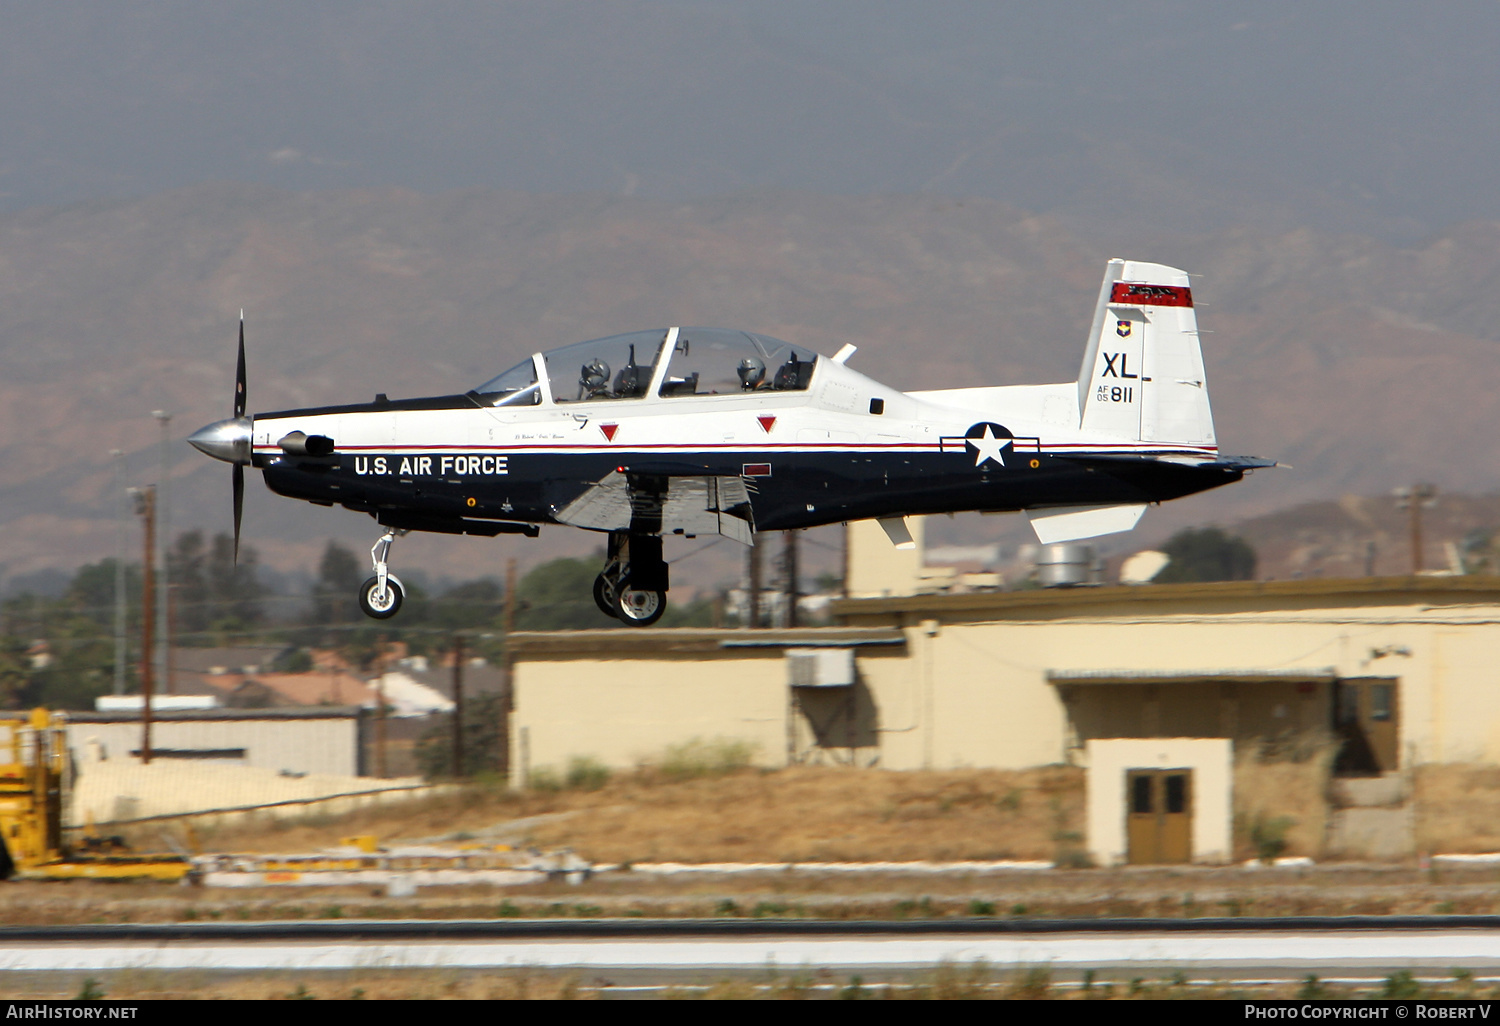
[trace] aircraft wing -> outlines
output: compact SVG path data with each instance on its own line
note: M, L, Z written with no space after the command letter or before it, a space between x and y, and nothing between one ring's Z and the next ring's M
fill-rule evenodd
M754 545L754 524L748 489L742 477L675 474L616 470L592 486L554 515L560 522L583 528L648 533L719 534L746 545Z

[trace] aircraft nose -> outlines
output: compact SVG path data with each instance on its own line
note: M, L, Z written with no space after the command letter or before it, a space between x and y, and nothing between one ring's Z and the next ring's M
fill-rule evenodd
M189 437L188 441L203 453L226 462L248 465L251 461L251 440L253 425L253 418L241 417L222 420L203 427Z

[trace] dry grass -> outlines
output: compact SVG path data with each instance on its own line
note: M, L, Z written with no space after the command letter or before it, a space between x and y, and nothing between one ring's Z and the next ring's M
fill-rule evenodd
M1082 771L1064 766L1021 771L886 772L835 768L799 768L777 771L745 770L676 780L656 768L614 777L593 789L517 794L477 787L459 794L283 827L264 825L220 831L197 838L204 850L281 851L315 850L353 834L372 833L383 839L489 834L504 821L567 812L575 815L530 826L508 839L545 848L570 847L594 861L772 861L974 859L1054 859L1081 847L1084 792Z
M748 771L675 783L630 779L592 793L598 804L589 814L538 826L531 836L541 846L566 845L599 861L822 861L996 859L1050 859L1079 836L1083 817L1083 774L1074 768L1050 767L1028 771L876 772L828 768L797 768L773 772Z
M1324 734L1308 734L1275 745L1270 743L1237 745L1233 780L1235 815L1235 854L1237 859L1281 856L1321 856L1330 813L1328 794L1331 768L1339 746Z
M271 1000L359 999L372 1000L553 1000L595 996L593 991L581 992L576 974L525 970L498 972L446 970L355 970L351 971L223 973L134 969L90 974L56 973L28 973L22 981L7 980L3 995L6 999L73 999L83 995L112 1001L210 999Z
M1413 781L1416 841L1419 852L1476 853L1500 851L1500 766L1461 763L1424 765L1416 768Z
M1326 983L1313 976L1278 983L1192 982L1181 972L1163 978L1126 968L1097 970L1081 978L1059 979L1043 967L998 968L981 962L948 964L877 981L811 968L788 972L772 969L704 982L660 986L653 996L682 999L737 1000L755 999L1080 1000L1194 999L1307 1001L1364 999L1497 1000L1500 988L1482 986L1467 971L1434 972L1425 980L1405 971L1359 983ZM121 1002L182 999L301 1000L327 999L384 1000L565 1000L609 997L614 984L603 978L536 970L375 970L217 974L198 971L127 970L107 973L21 973L7 978L2 997L11 1000L104 999Z

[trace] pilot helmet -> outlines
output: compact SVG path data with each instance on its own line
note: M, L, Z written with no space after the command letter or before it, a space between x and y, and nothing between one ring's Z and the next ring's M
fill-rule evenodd
M581 368L581 381L584 386L590 389L600 389L606 387L610 378L610 366L600 358L596 358Z
M737 373L743 389L748 390L754 389L763 381L766 371L765 364L759 358L751 356L743 359L738 364Z

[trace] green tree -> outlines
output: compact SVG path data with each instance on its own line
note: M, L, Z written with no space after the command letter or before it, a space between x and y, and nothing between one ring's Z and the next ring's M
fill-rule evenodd
M66 593L66 597L71 608L112 631L114 619L116 559L106 559L98 563L85 565L76 571ZM139 618L139 601L142 583L139 564L126 564L126 579L127 629L138 630Z
M686 602L671 602L659 625L664 628L677 627L710 627L714 626L715 602L714 597L705 597L701 596Z
M112 633L106 631L90 618L68 610L60 610L49 625L47 640L52 659L46 666L34 671L26 703L62 709L92 709L96 698L111 691L114 671L114 647Z
M107 560L78 568L61 598L47 599L28 594L8 599L0 609L4 626L0 633L0 701L12 708L41 704L54 708L91 709L95 698L112 690L115 664L114 633L115 561ZM132 650L128 655L127 680L133 682L137 676L141 591L139 566L127 566L127 640ZM34 658L26 653L35 646Z
M28 594L5 602L6 637L0 653L0 677L4 677L7 701L21 707L40 704L65 709L91 709L94 698L110 691L113 682L114 654L112 631L78 610L70 596L48 601ZM25 653L35 644L38 658L34 663Z
M600 612L593 599L592 590L599 568L595 561L572 558L560 558L539 565L526 574L517 585L516 629L523 630L579 629L619 626L618 622L607 618Z
M366 575L353 553L331 539L325 549L319 565L318 577L313 590L313 623L331 625L351 623L360 615L357 592Z
M1158 583L1204 582L1254 579L1257 559L1254 548L1241 538L1227 534L1219 528L1211 526L1203 529L1185 529L1174 534L1161 549L1172 560L1153 580Z
M25 658L25 645L20 639L10 635L0 636L0 708L13 709L22 707L31 679L30 667Z
M205 571L207 560L202 532L197 529L180 533L168 553L168 579L174 591L173 600L175 626L178 636L198 634L207 630L211 622L211 611Z
M258 578L258 554L252 546L241 546L236 562L232 537L225 533L215 535L207 557L204 574L209 606L209 620L214 629L233 631L253 626L264 621L262 604L265 588Z
M486 577L462 582L450 588L431 601L429 617L433 626L450 631L482 629L495 626L503 616L503 588L494 578Z
M471 698L465 702L463 730L463 776L468 777L487 771L498 772L504 736L502 731L504 695L490 693ZM416 745L414 754L423 776L429 779L447 778L453 776L452 721L448 716L437 717Z

